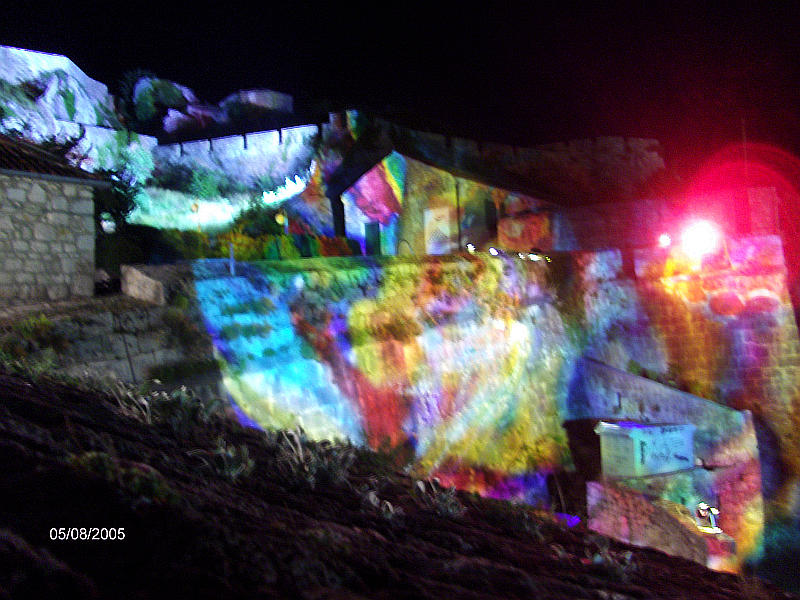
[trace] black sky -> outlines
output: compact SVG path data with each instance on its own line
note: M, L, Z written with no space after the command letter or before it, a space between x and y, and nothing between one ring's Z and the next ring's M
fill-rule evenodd
M67 55L92 77L115 87L124 71L140 67L192 87L201 98L214 103L237 89L264 87L294 94L298 107L318 105L325 98L334 106L365 106L387 112L420 127L472 137L524 145L600 135L655 137L663 142L670 162L690 169L702 155L741 139L743 118L749 139L773 142L796 152L800 151L800 15L795 4L727 5L692 3L603 3L542 8L533 2L518 11L487 4L477 13L465 3L445 9L407 3L357 9L332 2L324 9L287 3L238 6L218 2L215 9L127 3L119 8L63 2L45 10L35 3L11 4L4 9L0 43Z

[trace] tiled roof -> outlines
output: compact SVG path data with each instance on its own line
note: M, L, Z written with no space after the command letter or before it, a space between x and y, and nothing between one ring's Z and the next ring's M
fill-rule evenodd
M87 180L91 182L103 182L107 180L103 177L68 164L65 160L42 149L34 144L0 134L0 172L5 171L23 172L48 176L63 177Z

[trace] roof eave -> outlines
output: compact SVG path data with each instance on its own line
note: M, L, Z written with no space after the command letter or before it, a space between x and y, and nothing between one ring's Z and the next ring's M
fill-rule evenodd
M60 175L46 174L28 171L0 168L0 175L24 177L59 183L69 183L81 185L86 185L98 188L106 189L111 187L112 182L105 180L93 179Z

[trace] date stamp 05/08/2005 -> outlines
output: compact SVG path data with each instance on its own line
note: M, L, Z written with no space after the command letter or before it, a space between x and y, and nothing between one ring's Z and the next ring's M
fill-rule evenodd
M125 539L126 533L124 527L109 528L103 527L53 527L49 529L49 536L51 540L56 541L120 541Z

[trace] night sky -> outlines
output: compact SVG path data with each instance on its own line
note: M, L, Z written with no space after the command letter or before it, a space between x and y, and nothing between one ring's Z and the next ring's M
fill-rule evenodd
M124 71L140 67L191 87L204 101L217 102L234 90L261 87L292 93L297 109L367 107L415 127L474 138L524 145L603 135L654 137L662 142L671 165L690 171L704 155L742 139L742 119L748 140L772 142L796 153L800 152L800 11L795 7L765 5L747 9L675 3L659 8L641 6L655 3L540 9L533 3L518 12L487 5L478 13L461 4L446 10L395 3L366 11L338 6L322 10L264 3L256 10L219 2L216 9L202 10L186 4L182 9L127 2L121 9L65 3L39 11L37 3L12 3L4 9L0 43L67 55L92 77L115 87Z

